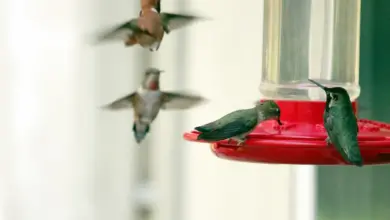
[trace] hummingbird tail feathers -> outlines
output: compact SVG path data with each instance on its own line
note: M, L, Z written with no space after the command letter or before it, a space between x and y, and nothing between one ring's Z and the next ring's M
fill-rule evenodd
M145 138L150 129L150 125L148 123L144 123L140 121L138 121L133 123L133 130L135 139L138 144L140 144Z
M352 164L360 167L363 166L363 159L361 155L360 149L357 142L356 143L351 146L353 147L343 148L342 149L341 154L345 160ZM348 145L343 145L346 146Z
M232 121L232 122L225 124L222 126L213 126L212 123L202 126L202 129L211 129L208 127L212 127L214 129L203 132L198 136L198 140L214 141L218 141L223 140L234 137L243 135L250 131L254 127L250 127L246 126L245 122L241 121Z
M214 122L210 122L210 123L202 125L203 126L198 126L194 128L196 130L200 132L210 132L214 130L215 124Z
M228 138L230 137L225 137L227 136L222 133L216 132L204 132L206 133L202 133L198 135L197 140L212 141L220 141Z
M348 159L350 163L359 167L362 167L363 165L363 161L362 157L360 153L360 150L357 150L359 151L353 154L348 156Z
M211 130L212 129L204 126L197 126L199 127L195 127L194 129L200 132L210 132Z
M239 133L233 130L225 129L220 129L216 130L203 132L202 133L198 135L198 140L213 141L219 141L224 140L229 138L234 137L241 134L242 132Z

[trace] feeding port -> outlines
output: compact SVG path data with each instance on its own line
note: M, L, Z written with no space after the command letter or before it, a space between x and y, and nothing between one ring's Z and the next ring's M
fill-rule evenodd
M211 143L211 149L219 157L234 160L251 162L272 163L326 165L348 165L334 147L327 147L325 140L327 136L323 123L323 115L326 97L324 91L308 81L309 78L315 80L328 87L343 87L348 91L356 115L357 111L356 100L360 95L359 76L360 0L334 0L326 1L304 0L264 0L263 42L262 61L262 76L259 88L262 99L271 99L276 100L281 109L281 119L284 125L280 126L274 121L267 121L260 124L249 136L243 147L239 149L234 142L223 141ZM359 129L358 140L365 165L390 163L390 125L381 122L359 119L358 123ZM183 135L185 139L191 141L197 141L197 132L193 131Z

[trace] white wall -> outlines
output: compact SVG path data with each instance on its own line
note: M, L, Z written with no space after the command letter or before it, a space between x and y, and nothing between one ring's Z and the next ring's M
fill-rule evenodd
M135 205L141 202L139 198L149 197L144 202L152 207L152 218L157 220L242 219L272 219L283 220L292 219L294 199L294 168L286 165L273 165L238 163L215 158L206 145L187 142L182 139L182 133L237 108L247 107L260 98L258 90L261 67L262 17L262 1L193 0L186 6L179 0L163 0L162 10L172 12L187 11L205 15L214 19L170 34L164 40L159 51L151 56L153 66L166 70L162 79L162 88L169 90L191 90L206 96L212 101L208 104L186 112L162 112L152 128L152 132L141 148L134 144L131 128L132 112L111 113L99 111L99 106L135 89L150 52L137 48L126 49L119 43L96 46L89 45L86 37L93 31L122 21L138 13L138 2L126 0L100 1L101 5L96 5L96 1L8 0L8 7L0 7L2 17L0 25L2 55L0 81L5 92L0 93L1 100L5 107L1 109L1 122L1 149L0 184L0 219L12 220L93 219L136 219ZM149 159L151 177L148 190L142 192L138 187L139 166L146 155ZM145 147L151 153L144 152Z
M53 2L42 0L31 1L17 0L5 2L4 11L8 12L1 27L2 42L5 48L2 55L6 62L5 66L1 65L2 85L2 104L9 110L7 114L1 114L6 123L1 125L2 137L2 163L1 181L3 186L1 191L2 209L2 219L94 219L93 189L95 128L95 106L94 83L90 83L94 76L94 58L80 38L80 33L89 18L81 16L79 5L75 1Z

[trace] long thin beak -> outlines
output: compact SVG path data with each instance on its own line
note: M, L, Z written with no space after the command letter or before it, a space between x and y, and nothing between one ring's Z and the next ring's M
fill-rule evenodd
M326 92L328 89L328 88L313 80L309 79L307 80L321 88Z
M284 124L280 121L280 117L278 117L277 120L278 124L281 126Z
M161 73L166 72L164 70L160 70L159 73Z

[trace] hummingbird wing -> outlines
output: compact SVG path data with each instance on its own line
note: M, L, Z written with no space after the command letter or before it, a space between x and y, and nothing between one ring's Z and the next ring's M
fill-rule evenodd
M138 101L140 97L135 92L120 98L102 107L103 109L114 110L121 110L125 108L132 108L137 101Z
M97 41L100 42L110 40L119 39L123 40L124 38L125 40L131 36L136 33L143 33L149 35L151 34L145 30L143 30L139 27L138 23L138 19L133 19L125 23L119 25L109 30L103 32L97 37Z
M238 136L246 133L251 131L258 123L257 116L255 111L251 112L247 111L247 112L234 120L226 123L221 123L212 130L204 132L203 132L198 136L198 140L217 141Z
M210 132L220 127L221 126L223 126L228 123L238 120L245 114L246 109L240 109L242 110L237 110L226 115L212 122L199 126L195 127L194 129L200 132Z
M196 16L179 14L167 13L162 13L160 14L162 23L164 30L167 34L171 32L173 30L181 28L188 25L194 21L204 19L201 17Z
M330 108L328 114L325 124L329 136L332 142L343 157L346 160L357 165L362 165L362 159L359 146L358 145L357 134L358 136L358 128L357 119L355 115L353 114L352 109L338 109Z
M162 104L161 109L188 109L194 106L206 101L206 99L200 96L187 94L182 93L168 92L162 92Z

